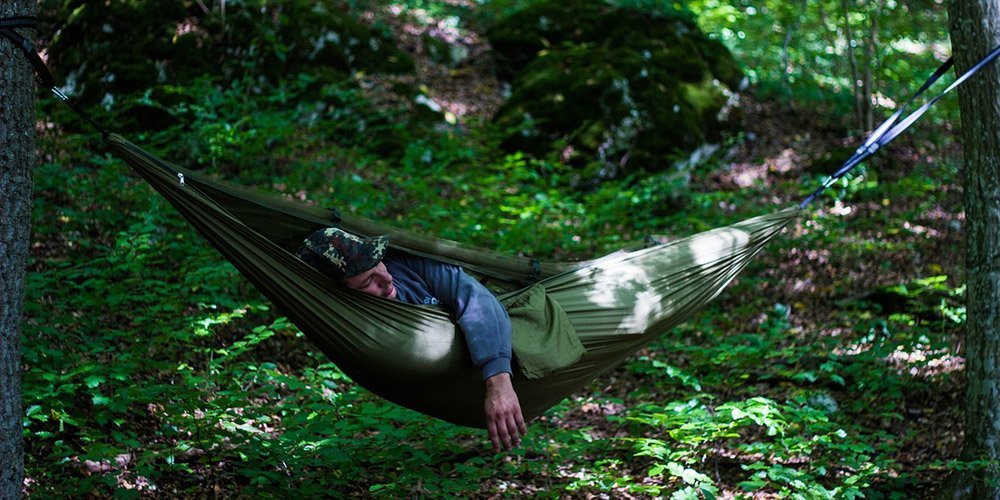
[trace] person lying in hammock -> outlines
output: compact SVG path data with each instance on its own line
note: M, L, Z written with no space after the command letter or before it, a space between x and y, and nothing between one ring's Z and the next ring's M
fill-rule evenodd
M464 335L475 366L481 370L486 390L484 407L490 439L496 451L517 446L526 429L518 398L511 384L511 322L506 311L493 294L474 278L464 272L460 267L424 258L388 253L388 236L361 238L336 228L326 228L313 233L304 241L297 254L302 260L351 289L390 300L397 300L413 304L440 304L451 312Z

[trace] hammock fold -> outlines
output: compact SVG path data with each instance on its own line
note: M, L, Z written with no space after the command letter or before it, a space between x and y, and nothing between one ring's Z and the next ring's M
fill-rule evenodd
M528 379L515 370L514 383L525 419L535 417L615 366L656 337L683 322L720 293L770 240L802 212L796 206L660 245L577 263L554 263L503 254L393 228L366 219L309 206L236 186L172 165L114 134L108 137L109 146L173 206L332 361L353 380L383 398L412 409L456 424L484 427L484 388L479 371L472 365L463 337L448 313L440 308L407 304L348 291L291 254L310 232L333 225L364 236L390 234L392 248L452 263L506 286L511 292L537 281L565 311L587 352L576 363L537 379Z

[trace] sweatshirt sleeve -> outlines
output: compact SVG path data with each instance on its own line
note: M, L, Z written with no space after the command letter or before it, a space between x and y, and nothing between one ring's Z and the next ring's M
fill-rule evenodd
M494 295L477 280L463 271L460 267L422 258L413 258L410 267L423 278L429 290L443 305L454 313L456 321L464 335L475 366L481 370L484 380L493 376L504 372L511 373L511 344L512 326L507 312Z

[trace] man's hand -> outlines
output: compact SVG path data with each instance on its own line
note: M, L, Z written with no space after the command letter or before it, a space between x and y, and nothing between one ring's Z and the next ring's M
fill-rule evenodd
M513 389L510 374L505 372L486 379L485 411L490 438L495 452L499 452L502 446L505 451L520 444L520 437L526 433L526 428L517 396Z

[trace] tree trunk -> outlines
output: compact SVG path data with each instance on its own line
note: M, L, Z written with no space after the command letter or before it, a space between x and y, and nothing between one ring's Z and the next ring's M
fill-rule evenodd
M851 91L854 98L855 106L855 117L857 126L860 131L864 131L864 117L863 102L860 94L862 90L860 86L861 81L855 53L855 42L850 19L850 11L847 0L841 0L840 4L844 21L844 26L846 42L846 48L851 74Z
M965 159L964 185L966 206L967 292L966 406L965 435L962 456L963 460L1000 460L1000 87L1000 65L992 64L968 81L959 91L963 147ZM950 31L957 70L962 73L1000 43L1000 4L995 0L952 0L949 6ZM958 498L1000 498L1000 472L996 464L973 472L953 475L943 495Z
M865 41L865 58L864 79L862 87L862 97L864 116L864 131L870 131L875 128L874 121L874 112L875 104L873 101L873 73L877 65L876 54L875 48L879 42L878 37L878 32L879 28L878 19L884 7L885 0L878 0L874 9L870 14L869 31L868 36Z
M20 332L26 259L30 234L29 226L31 209L32 167L35 152L33 82L30 64L7 39L0 39L0 194L0 308L0 499L20 498L23 490L23 471L22 409L20 389ZM36 0L14 0L0 3L0 17L19 15L34 15ZM23 35L34 37L30 30L18 29Z
M829 47L837 47L840 35L840 31L836 24L836 17L834 14L834 23L830 22L823 1L816 2L819 21L823 37ZM831 73L834 75L840 75L842 70L842 58L835 56L832 60L832 68Z
M790 57L790 47L794 34L798 30L802 23L802 14L806 12L808 7L808 0L801 0L801 4L799 9L792 21L786 23L786 32L781 53L782 68L781 72L783 89L785 94L785 104L792 110L792 95L790 77L792 71Z

